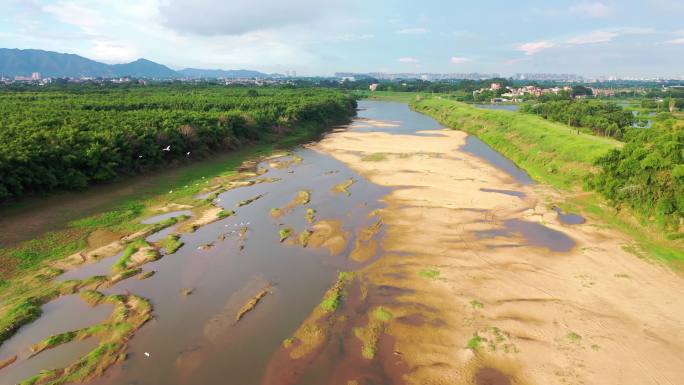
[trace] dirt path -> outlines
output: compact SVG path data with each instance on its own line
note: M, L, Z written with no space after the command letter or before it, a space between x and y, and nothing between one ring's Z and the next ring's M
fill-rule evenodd
M386 303L375 303L394 314L386 331L395 338L394 355L401 357L410 366L404 380L410 384L669 384L684 384L684 281L665 267L638 258L622 249L630 240L593 222L571 226L563 225L548 205L562 197L544 186L520 186L511 177L480 159L459 150L467 135L456 130L431 131L439 136L394 135L380 132L337 132L313 147L342 161L378 185L397 187L386 199L388 206L381 214L386 233L382 241L383 257L363 270L361 276L371 289L380 287L402 293ZM492 190L523 191L523 198Z

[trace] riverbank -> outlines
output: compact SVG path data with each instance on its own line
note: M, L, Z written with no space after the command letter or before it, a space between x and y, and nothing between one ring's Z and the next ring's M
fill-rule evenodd
M679 326L684 318L684 286L680 277L661 264L638 258L626 251L635 239L608 226L599 217L589 217L586 224L566 225L551 207L576 198L576 192L568 192L543 184L525 186L483 160L461 150L468 136L462 131L444 130L402 135L382 132L340 132L328 136L314 148L346 163L376 184L393 188L380 215L385 231L380 259L354 275L360 284L360 297L350 290L344 321L352 330L336 332L342 336L356 336L357 345L344 345L351 351L334 366L342 377L351 363L382 366L388 378L398 378L409 384L486 384L485 378L496 378L499 384L674 383L682 381L684 337ZM361 383L368 378L354 371L353 376L336 378L333 383Z
M597 194L586 190L586 182L596 170L594 163L596 159L623 144L609 138L580 133L568 126L547 121L535 116L504 111L478 109L464 104L437 98L414 99L410 104L415 110L433 117L446 126L462 130L476 136L526 170L534 179L571 193L564 195L564 202L558 202L564 209L581 212L585 215L594 217L628 234L637 241L634 245L628 246L635 254L665 262L680 272L684 267L684 245L681 240L671 240L658 224L641 217L629 209L617 211L611 207Z

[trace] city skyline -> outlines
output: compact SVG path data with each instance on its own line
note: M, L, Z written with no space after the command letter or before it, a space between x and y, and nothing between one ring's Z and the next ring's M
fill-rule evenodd
M684 15L684 4L670 0L626 1L559 1L551 5L542 1L494 2L498 12L491 12L492 5L448 4L432 1L415 4L405 1L391 3L329 0L321 2L306 0L284 3L273 0L263 0L244 5L209 0L195 1L180 0L106 1L81 0L1 0L0 46L10 48L31 48L72 53L108 63L123 63L142 57L178 69L189 67L230 69L247 68L271 73L291 71L303 76L330 76L336 72L433 73L497 73L507 77L520 73L568 73L590 78L682 78L684 71L678 64L684 52L684 33L680 21Z

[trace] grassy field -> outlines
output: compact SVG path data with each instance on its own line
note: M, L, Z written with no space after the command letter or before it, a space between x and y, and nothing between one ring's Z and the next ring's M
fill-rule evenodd
M476 136L526 170L535 180L572 193L565 202L558 202L563 208L597 218L611 227L616 228L630 235L637 243L627 248L640 257L648 257L663 261L681 271L684 266L684 245L681 241L668 239L662 228L648 219L639 216L630 210L623 209L618 213L597 194L587 191L586 182L595 170L594 161L612 149L621 146L620 142L609 138L580 133L568 126L548 121L536 116L506 111L479 109L468 105L439 98L417 97L410 93L411 107L417 111L431 116L446 126L465 131Z

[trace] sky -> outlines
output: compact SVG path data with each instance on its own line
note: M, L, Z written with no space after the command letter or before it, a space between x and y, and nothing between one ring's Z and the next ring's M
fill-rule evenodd
M297 75L331 75L336 72L368 72L497 73L507 76L522 72L569 73L587 76L684 76L684 0L555 1L519 0L513 1L399 0L15 0L0 0L0 48L31 48L78 54L105 63L123 63L143 57L177 69L189 67L198 68L249 69L271 72L297 71Z

